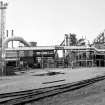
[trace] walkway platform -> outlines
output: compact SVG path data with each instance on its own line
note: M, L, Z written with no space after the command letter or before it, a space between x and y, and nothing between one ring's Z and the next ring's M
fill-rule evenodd
M36 70L36 69L34 70L30 70L24 73L20 73L19 75L15 76L10 76L0 77L0 94L5 93L15 92L27 90L34 89L36 89L48 87L59 85L62 85L63 84L77 82L83 80L89 79L97 76L104 75L105 75L105 68L83 68L73 69L69 68L65 69L60 69L61 68L57 69L50 69Z

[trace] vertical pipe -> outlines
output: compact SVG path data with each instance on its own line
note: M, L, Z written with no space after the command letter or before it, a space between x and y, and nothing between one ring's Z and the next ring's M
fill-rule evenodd
M93 50L92 59L92 67L94 67L94 55L95 55Z
M68 46L68 34L65 34L65 45Z
M68 37L68 46L71 46L71 37L70 39L71 35L71 32Z
M6 32L6 36L8 39L8 34L9 34L7 29ZM8 48L8 43L7 46Z
M11 32L12 38L14 34L14 33L13 29ZM12 42L12 49L13 47L13 40Z
M104 43L105 41L105 31L104 29L103 38Z
M63 62L65 68L65 50L63 48Z
M44 67L44 65L43 58L44 60L43 55L43 50L42 52L42 70Z
M3 29L2 28L2 24L3 20L2 19L3 15L2 12L3 14L2 10L3 12L2 5L3 7L3 2L0 2L1 10L1 15L0 13L1 16L0 23L1 21L0 26L0 42L1 50L0 59L1 63L0 61L1 65L0 64L1 68L0 66L1 72L1 76L3 76L3 56L2 58L3 52L2 40L3 36L2 33Z
M6 34L8 38L8 30L6 30Z
M87 48L86 50L86 68L87 66Z

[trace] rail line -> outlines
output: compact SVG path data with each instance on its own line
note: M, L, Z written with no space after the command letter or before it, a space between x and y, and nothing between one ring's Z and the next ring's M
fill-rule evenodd
M83 87L90 85L94 83L105 79L105 75L101 76L98 76L90 79L79 81L77 82L64 84L50 87L43 88L30 90L17 92L10 93L0 94L0 105L18 105L28 103L32 101L36 101L42 99L46 97L50 97L58 94L66 92L71 91L82 88Z

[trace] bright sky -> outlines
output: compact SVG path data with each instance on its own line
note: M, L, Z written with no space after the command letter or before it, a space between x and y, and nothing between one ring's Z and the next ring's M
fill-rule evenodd
M6 12L6 29L10 30L13 29L14 29L15 36L19 36L23 37L26 41L34 41L38 42L38 45L58 45L62 42L64 38L64 34L73 33L77 34L77 38L78 36L79 38L83 36L90 40L91 41L101 32L105 29L105 0L8 0L8 8Z

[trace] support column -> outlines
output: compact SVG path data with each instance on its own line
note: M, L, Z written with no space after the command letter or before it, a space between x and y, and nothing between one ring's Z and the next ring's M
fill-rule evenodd
M41 60L41 64L42 70L44 67L44 63L43 58L44 60L43 54L43 50L41 53L42 55Z

